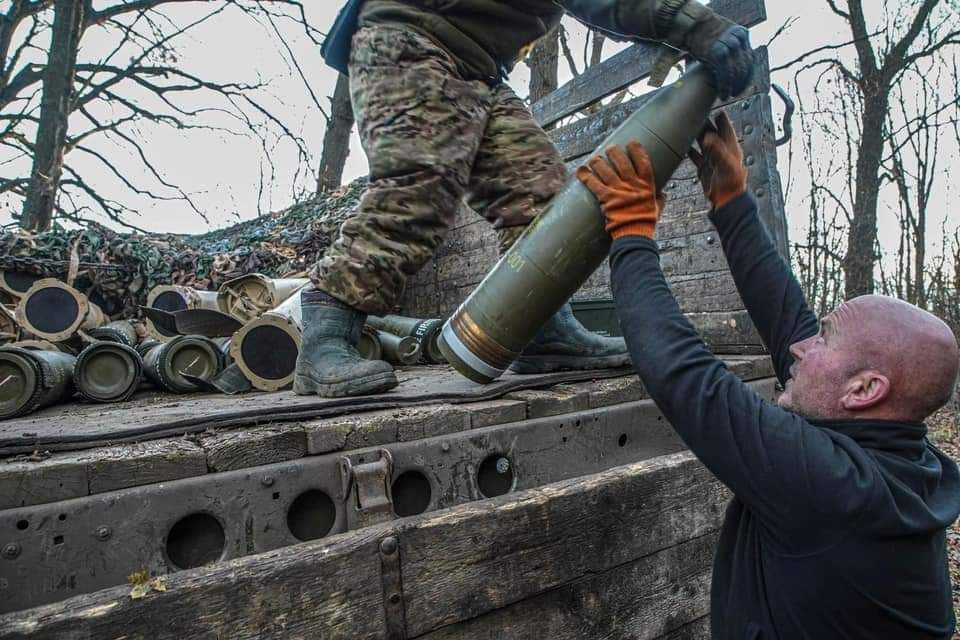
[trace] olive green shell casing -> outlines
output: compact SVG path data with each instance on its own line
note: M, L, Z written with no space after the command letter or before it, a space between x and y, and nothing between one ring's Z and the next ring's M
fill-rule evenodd
M379 332L370 326L364 325L356 347L361 356L368 360L381 360L383 357L383 351L379 336Z
M410 366L416 364L420 359L420 344L417 339L411 336L399 336L383 331L378 332L379 341L382 347L382 358L393 365L404 366Z
M23 415L67 399L73 394L72 378L75 356L55 351L30 350L7 346L0 348L0 420Z
M178 336L167 342L158 344L146 350L143 359L144 374L154 385L175 393L184 393L198 391L197 387L181 374L209 381L222 371L224 364L224 358L219 346L210 339L199 336Z
M74 382L80 394L89 401L104 403L124 401L130 398L140 385L143 364L141 356L133 347L119 342L99 341L88 345L77 357L74 367Z
M413 318L395 315L387 315L385 316L368 316L366 323L376 329L388 332L398 336L410 336L416 338L421 344L421 360L426 363L435 364L442 364L447 362L439 348L439 336L443 326L443 319L425 319Z
M138 343L138 334L135 326L130 320L117 320L100 327L90 330L89 335L98 340L118 343L123 344L129 347L135 347Z
M597 199L574 177L537 218L446 323L441 333L439 347L445 357L463 376L480 383L487 383L499 377L519 354L540 328L580 287L608 255L611 241L604 228L604 219ZM650 155L658 189L663 187L675 171L703 126L717 96L709 71L696 63L675 83L661 90L632 115L601 144L601 149L639 139Z

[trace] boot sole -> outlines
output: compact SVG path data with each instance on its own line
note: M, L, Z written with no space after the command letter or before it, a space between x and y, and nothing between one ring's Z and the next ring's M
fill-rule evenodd
M296 395L316 395L320 397L331 398L347 397L373 394L389 390L397 386L398 382L395 373L391 371L337 383L318 383L308 377L302 376L294 377L293 390Z
M599 357L567 356L524 356L514 361L509 367L509 371L519 374L533 374L548 373L563 370L579 370L604 369L626 367L631 363L629 353L615 355Z

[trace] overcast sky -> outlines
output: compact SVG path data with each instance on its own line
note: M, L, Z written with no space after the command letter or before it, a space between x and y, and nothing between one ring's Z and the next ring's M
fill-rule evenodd
M188 190L211 221L207 224L182 203L160 202L125 196L109 173L81 158L74 159L89 167L90 175L99 177L101 191L116 195L141 212L134 224L153 231L197 233L256 216L259 211L275 211L292 203L295 190L312 187L312 176L294 183L293 175L303 168L292 144L281 144L267 151L277 171L261 194L260 177L266 154L257 141L219 133L196 131L176 132L144 125L141 130L150 153L167 178ZM178 52L184 67L202 77L223 80L250 80L258 76L270 81L268 103L307 140L318 159L325 125L296 74L284 64L276 40L262 27L235 11L192 31L179 41ZM797 18L792 27L773 42L770 61L774 67L816 46L842 42L850 39L843 22L830 12L822 0L810 2L767 0L768 21L751 30L754 45L765 44L786 20ZM780 169L785 186L793 177L788 210L792 239L799 238L806 219L804 200L806 170L796 165L800 147L796 145L792 176L787 175L789 146L780 149ZM300 35L290 42L315 92L320 96L331 93L337 75L323 64L318 49ZM308 0L305 4L314 26L326 32L342 2L331 0ZM366 161L355 134L344 177L345 181L366 174ZM888 246L896 238L896 223L888 205L881 205L881 240ZM944 184L935 198L938 208L928 227L937 236L949 199L949 185ZM164 11L182 23L201 14L204 7L172 4ZM509 82L521 96L527 95L528 69L519 64ZM93 57L110 44L87 38L81 56ZM956 145L946 144L943 151L945 172L956 165ZM585 30L569 18L565 21L576 43L582 41ZM138 162L130 156L128 174L147 181ZM0 201L0 223L10 222L10 208ZM774 80L790 88L792 73L779 73ZM561 64L561 83L570 77L565 64ZM960 222L952 212L950 223ZM831 148L817 149L829 155ZM610 45L607 55L618 49ZM775 110L782 109L775 100Z

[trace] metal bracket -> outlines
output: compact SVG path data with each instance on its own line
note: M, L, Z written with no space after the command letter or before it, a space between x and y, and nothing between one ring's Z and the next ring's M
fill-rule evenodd
M379 449L379 457L376 461L354 465L349 456L343 456L339 462L343 494L346 498L346 511L347 529L351 530L365 527L395 519L395 515L391 490L391 484L393 463L391 454L385 449Z
M381 574L386 640L406 640L407 634L405 619L405 606L403 597L399 543L397 536L389 536L382 540L380 546Z

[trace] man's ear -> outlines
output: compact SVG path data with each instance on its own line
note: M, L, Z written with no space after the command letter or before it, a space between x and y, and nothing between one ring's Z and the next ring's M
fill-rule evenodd
M844 393L839 402L845 410L854 412L867 410L883 402L890 395L890 381L885 375L873 370L866 370L858 373L848 380Z

